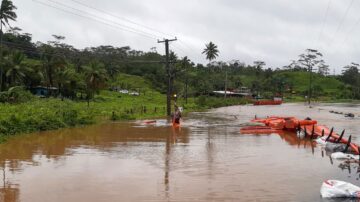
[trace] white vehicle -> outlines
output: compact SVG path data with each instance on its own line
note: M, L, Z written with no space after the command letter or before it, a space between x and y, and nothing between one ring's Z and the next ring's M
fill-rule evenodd
M130 93L129 92L128 90L119 90L119 93L126 94Z
M141 95L137 92L133 92L129 93L129 95L137 96Z

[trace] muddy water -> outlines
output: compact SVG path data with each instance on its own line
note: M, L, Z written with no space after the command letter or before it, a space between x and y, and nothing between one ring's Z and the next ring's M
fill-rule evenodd
M239 135L239 127L255 116L281 115L294 116L301 118L310 117L329 126L334 126L337 133L346 128L346 135L353 135L354 141L360 143L360 106L340 104L318 105L311 109L301 104L288 104L280 106L240 106L221 108L203 113L193 113L186 117L181 129L174 129L167 124L166 120L158 120L156 124L145 125L140 122L122 123L110 123L88 127L47 132L17 137L0 146L0 201L154 201L322 201L319 192L322 181L329 179L345 180L360 186L358 168L357 164L346 164L340 161L333 160L320 148L308 141L300 140L293 134L275 135ZM329 113L330 110L356 113L356 118L346 118L342 115Z

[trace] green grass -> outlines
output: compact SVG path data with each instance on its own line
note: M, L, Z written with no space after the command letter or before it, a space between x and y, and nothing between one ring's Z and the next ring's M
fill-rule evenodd
M128 94L124 94L114 91L104 90L94 97L89 106L86 101L63 100L55 98L33 98L26 102L14 104L4 103L0 103L0 142L4 141L9 137L18 134L49 130L96 123L104 121L146 119L166 116L166 96L152 89L151 85L147 81L140 77L125 75L121 75L119 79L124 83L129 82L135 88L142 88L141 92L139 96L133 96ZM198 98L189 98L187 105L184 99L178 99L177 104L184 107L185 112L204 110L210 108L247 103L245 100L237 98L229 98L224 101L224 98L204 97ZM112 85L125 85L127 84L114 83Z

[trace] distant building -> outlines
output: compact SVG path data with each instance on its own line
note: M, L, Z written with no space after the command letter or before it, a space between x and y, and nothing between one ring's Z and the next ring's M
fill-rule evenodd
M225 94L225 92L227 96L232 97L248 97L252 95L250 89L249 89L246 87L241 87L240 89L228 90L226 92L224 91L214 91L210 94L217 96L224 96Z

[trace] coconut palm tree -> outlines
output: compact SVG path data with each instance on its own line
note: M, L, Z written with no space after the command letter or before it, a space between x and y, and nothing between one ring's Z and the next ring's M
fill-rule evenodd
M80 79L74 68L73 68L69 65L68 65L62 70L57 72L56 76L59 92L61 94L61 98L68 97L74 98L76 94L77 83Z
M88 106L89 104L89 99L93 97L96 91L97 92L99 90L104 83L106 79L106 71L103 64L96 61L94 61L90 63L89 66L85 67L85 77L87 89L87 94Z
M1 6L0 9L0 62L1 67L0 70L0 91L2 91L4 87L5 81L4 77L4 73L2 57L2 50L3 32L3 26L8 26L10 27L9 21L16 21L17 16L15 12L13 11L17 9L16 6L14 6L11 0L2 0Z
M13 53L12 53L8 59L7 65L8 67L5 74L9 79L10 86L16 84L16 82L21 80L26 76L26 72L30 72L32 70L31 69L25 66L24 63L25 55L22 53L18 51L17 51Z
M217 45L213 44L215 43L209 42L209 43L204 45L207 47L203 50L202 54L206 54L206 59L210 60L208 61L210 62L215 59L216 59L217 55L218 57L219 51Z
M187 71L191 61L187 56L186 56L182 59L181 64L182 67L185 72L184 76L185 74L185 102L187 105L188 101L187 103L188 99L188 71Z

